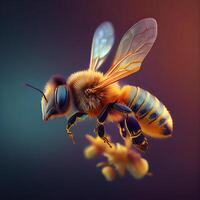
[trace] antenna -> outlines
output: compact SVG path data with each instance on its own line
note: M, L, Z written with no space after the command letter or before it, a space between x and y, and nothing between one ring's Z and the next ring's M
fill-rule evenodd
M40 92L48 104L48 101L44 93L42 93L44 92L39 89L27 83L25 83L25 87L26 86L36 90Z

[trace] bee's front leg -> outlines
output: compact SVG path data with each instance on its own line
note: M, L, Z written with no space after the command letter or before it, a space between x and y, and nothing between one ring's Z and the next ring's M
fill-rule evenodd
M121 137L124 139L127 137L127 132L125 124L125 119L124 119L120 121L119 122L118 126Z
M75 143L76 145L76 141L74 135L70 130L70 128L69 130L66 126L66 133L72 141L74 145Z
M88 116L84 113L78 112L76 113L69 118L66 128L66 133L75 145L75 143L76 143L74 135L71 131L71 128L76 124L77 120L78 119L82 119L82 120L86 117L84 116Z

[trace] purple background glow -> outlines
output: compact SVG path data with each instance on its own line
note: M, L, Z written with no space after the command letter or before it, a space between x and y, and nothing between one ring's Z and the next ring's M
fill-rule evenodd
M164 1L154 0L129 0L121 1L117 0L81 1L49 1L1 0L0 5L1 20L0 55L1 77L0 81L1 97L1 134L0 145L1 167L0 195L1 199L96 199L124 199L128 200L135 199L162 199L169 200L185 199L196 200L199 196L199 122L199 39L200 34L199 27L199 2L194 0L184 0L180 1L168 0ZM166 140L150 140L150 151L143 156L149 160L150 169L155 174L140 181L133 180L128 174L123 178L111 183L107 183L95 165L99 159L88 161L83 158L82 150L87 144L83 135L92 131L95 124L94 120L85 121L73 129L78 141L78 145L72 145L68 138L64 137L65 119L56 119L46 124L41 121L40 99L39 94L22 87L21 84L27 81L41 88L52 74L60 73L67 77L73 72L86 68L89 62L91 43L94 30L101 22L108 20L113 23L116 33L116 43L111 55L101 70L105 71L109 65L116 50L118 44L124 32L139 20L146 17L154 17L158 23L158 37L154 46L145 60L141 70L137 73L125 79L120 83L136 85L148 90L158 97L170 110L174 121L174 137ZM107 129L114 134L118 130L111 124Z

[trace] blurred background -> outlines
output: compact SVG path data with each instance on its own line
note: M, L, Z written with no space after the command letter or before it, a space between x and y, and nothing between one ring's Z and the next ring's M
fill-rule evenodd
M177 1L171 0L162 1L156 0L101 0L97 1L59 0L55 1L49 0L0 0L0 86L1 94L0 103L1 107L0 124L0 200L15 199L57 199L61 200L68 199L121 199L132 200L161 199L165 200L180 199L187 199L194 200L199 199L200 166L199 161L200 139L199 130L199 57L200 41L199 20L200 5L198 0L181 0ZM41 116L40 101L41 97L39 93L23 87L23 82L28 82L42 89L51 75L59 73L67 77L75 71L86 69L89 63L91 43L94 31L99 24L106 20L111 21L115 27L116 39L115 45L109 58L101 69L105 72L111 62L121 37L135 22L146 17L154 17L158 23L158 37L155 44L144 62L141 71L123 80L120 84L129 84L136 85L148 90L158 97L170 110L174 121L174 135L171 139L162 140L150 139L150 150L143 156L149 161L151 172L155 175L138 181L133 179L129 174L111 183L106 182L99 169L95 168L96 162L102 159L85 160L83 156L83 149L88 145L84 134L91 133L95 125L95 120L88 120L73 128L78 144L74 145L64 134L66 119L62 118L43 123ZM107 125L107 129L113 135L118 133L115 125Z

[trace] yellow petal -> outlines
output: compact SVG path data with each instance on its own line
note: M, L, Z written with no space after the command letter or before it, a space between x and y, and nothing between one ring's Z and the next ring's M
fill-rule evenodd
M120 176L124 176L126 168L125 164L123 163L114 163L116 164L112 164L116 167L116 169L120 175Z
M116 175L116 173L112 167L108 166L102 168L102 173L107 181L113 181L115 179Z
M145 159L141 158L142 159L138 159L138 161L130 163L127 165L127 169L130 173L131 175L137 179L143 178L147 173L149 169L149 167L148 163Z
M85 158L90 159L94 157L98 154L98 150L93 146L91 145L87 147L84 149L84 154Z
M98 149L99 153L100 154L106 151L107 151L108 148L109 150L113 148L111 148L107 145L109 144L104 143L102 139L99 137L93 137L90 135L86 135L86 138L91 144L92 145L94 146ZM112 145L114 144L110 143L112 147Z

